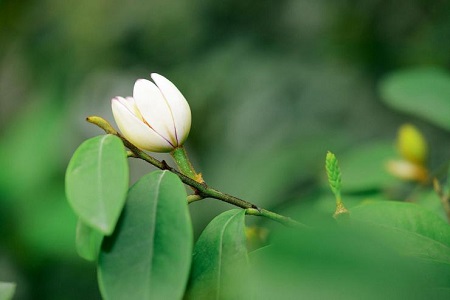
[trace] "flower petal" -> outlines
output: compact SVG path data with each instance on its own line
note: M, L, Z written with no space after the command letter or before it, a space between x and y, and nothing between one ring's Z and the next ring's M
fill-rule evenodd
M166 140L149 127L135 114L137 111L133 109L137 107L133 98L129 97L126 99L122 97L117 97L112 99L112 109L115 120L122 134L133 144L142 149L154 152L169 152L175 147Z
M170 141L173 145L177 145L177 141L175 133L175 125L172 116L172 114L166 101L160 91L153 82L143 79L138 79L134 85L133 96L142 116L145 120L155 131L166 139Z
M173 118L175 125L178 145L181 145L186 139L189 133L191 125L191 111L188 103L185 98L174 84L164 77L156 73L152 73L151 76L154 81L162 93L167 102L172 113Z
M142 119L142 117L136 104L134 99L131 97L127 97L125 98L121 97L117 97L113 99L117 100L123 105L133 114L140 119Z

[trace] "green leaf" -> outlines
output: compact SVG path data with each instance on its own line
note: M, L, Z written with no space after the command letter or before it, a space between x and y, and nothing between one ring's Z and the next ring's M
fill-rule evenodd
M3 300L8 300L12 299L16 288L16 284L15 283L5 282L0 282L0 299Z
M198 240L194 249L193 262L190 280L187 291L187 299L246 299L245 295L248 291L246 271L248 271L248 255L246 245L245 228L245 211L240 209L234 209L225 212L214 218L204 230Z
M449 115L450 107L450 77L449 73L441 69L431 68L416 68L396 72L386 77L381 83L380 88L381 96L386 103L396 109L425 119L450 131L450 119Z
M66 194L69 202L73 209L83 222L95 229L106 235L110 235L113 231L122 210L128 188L128 168L126 152L122 141L117 137L113 135L104 135L89 139L81 144L74 154L68 166L66 174Z
M350 222L341 227L331 223L318 225L308 230L295 230L288 228L282 228L272 235L271 246L260 249L251 255L252 269L252 281L248 285L254 289L255 299L359 299L425 299L433 295L444 286L449 274L448 268L441 264L437 267L428 264L416 258L402 256L393 249L388 238L368 226L353 226Z
M177 176L167 171L155 171L143 177L130 189L125 207L117 227L112 236L104 239L99 257L98 268L100 290L105 299L181 299L187 282L192 257L193 235L191 222L187 204L185 188Z
M103 236L101 233L85 224L79 219L77 224L76 233L76 246L78 254L83 258L89 261L93 261L97 260L100 249Z
M379 227L388 234L394 236L395 244L403 254L430 259L446 263L450 263L450 225L437 215L416 204L401 202L384 201L380 202L374 202L358 206L351 209L351 218L360 222L373 224Z

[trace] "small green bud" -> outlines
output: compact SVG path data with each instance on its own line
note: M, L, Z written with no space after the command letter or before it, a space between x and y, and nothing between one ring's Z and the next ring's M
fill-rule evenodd
M328 179L329 184L332 191L335 196L340 198L341 182L341 175L340 170L336 156L332 153L328 151L327 155L326 156L326 163L325 165L327 173Z
M330 187L336 199L336 209L334 215L335 219L341 214L347 214L349 213L343 204L341 197L341 174L338 162L336 156L332 153L328 151L326 158L325 166L327 174Z

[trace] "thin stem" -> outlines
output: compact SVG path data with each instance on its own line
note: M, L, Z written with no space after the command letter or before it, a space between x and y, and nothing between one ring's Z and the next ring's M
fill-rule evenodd
M200 182L192 178L169 166L164 160L160 161L144 152L130 142L113 128L107 121L100 117L96 116L89 116L86 120L91 123L96 125L103 129L107 134L113 134L121 138L124 144L132 153L129 153L128 156L138 158L143 160L162 170L167 170L177 175L183 183L193 188L196 194L194 195L188 196L188 204L206 198L214 198L241 208L246 209L246 213L250 215L263 216L287 226L292 227L306 227L306 226L292 219L275 213L265 209L262 209L247 201L219 191L208 186L203 180Z
M202 196L195 194L191 195L189 195L187 196L187 200L188 204L204 199Z

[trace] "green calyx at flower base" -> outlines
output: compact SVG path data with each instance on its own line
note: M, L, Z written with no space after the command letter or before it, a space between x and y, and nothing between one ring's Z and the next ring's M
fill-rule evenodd
M181 147L187 138L191 127L191 110L185 98L174 84L164 77L152 72L151 77L154 82L144 79L138 79L135 83L133 91L133 97L116 97L112 99L112 109L115 120L124 137L139 148L153 152L170 152L179 147Z

